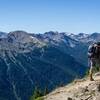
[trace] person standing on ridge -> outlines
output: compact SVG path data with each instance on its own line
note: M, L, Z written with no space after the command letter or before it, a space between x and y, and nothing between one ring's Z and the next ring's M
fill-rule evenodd
M88 51L88 55L90 66L89 75L90 81L94 81L93 76L93 74L94 68L98 67L100 67L100 42L96 42L98 43L93 43L93 44L89 46ZM99 69L100 69L100 68L99 68Z

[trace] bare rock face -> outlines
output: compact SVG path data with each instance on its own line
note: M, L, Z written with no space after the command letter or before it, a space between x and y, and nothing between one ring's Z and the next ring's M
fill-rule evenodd
M64 87L62 87L58 89L57 89L43 98L45 98L45 100L100 100L100 75L96 76L94 76L95 80L96 81L89 81L89 79L81 80L76 81L78 82L73 82L73 83L68 85Z

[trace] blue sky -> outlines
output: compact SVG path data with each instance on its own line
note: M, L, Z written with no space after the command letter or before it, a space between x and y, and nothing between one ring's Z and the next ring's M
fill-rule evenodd
M0 31L4 31L7 32L17 30L24 30L28 32L37 33L43 33L47 31L51 31L68 32L77 33L82 32L89 33L96 32L100 32L100 0L0 0Z

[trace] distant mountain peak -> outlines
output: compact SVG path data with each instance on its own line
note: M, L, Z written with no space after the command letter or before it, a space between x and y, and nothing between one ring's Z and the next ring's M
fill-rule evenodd
M48 32L43 33L46 34L51 35L55 35L60 34L56 31L50 31Z
M0 38L6 38L7 34L6 32L0 32Z
M28 33L26 31L20 30L15 30L17 31L12 31L8 33L19 33L17 34L24 33Z
M92 33L91 35L92 37L96 37L100 36L100 33L94 32L96 33Z
M28 35L28 33L24 31L11 31L13 32L9 32L8 35L9 36L15 36L16 38L21 36Z

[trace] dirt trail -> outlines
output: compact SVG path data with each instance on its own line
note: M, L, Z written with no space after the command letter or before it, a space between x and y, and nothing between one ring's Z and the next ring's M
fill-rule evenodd
M95 81L89 81L89 80L88 78L80 80L77 80L70 84L66 86L62 87L59 88L55 90L43 98L45 98L45 100L100 100L100 73L98 73L95 75L94 76Z

